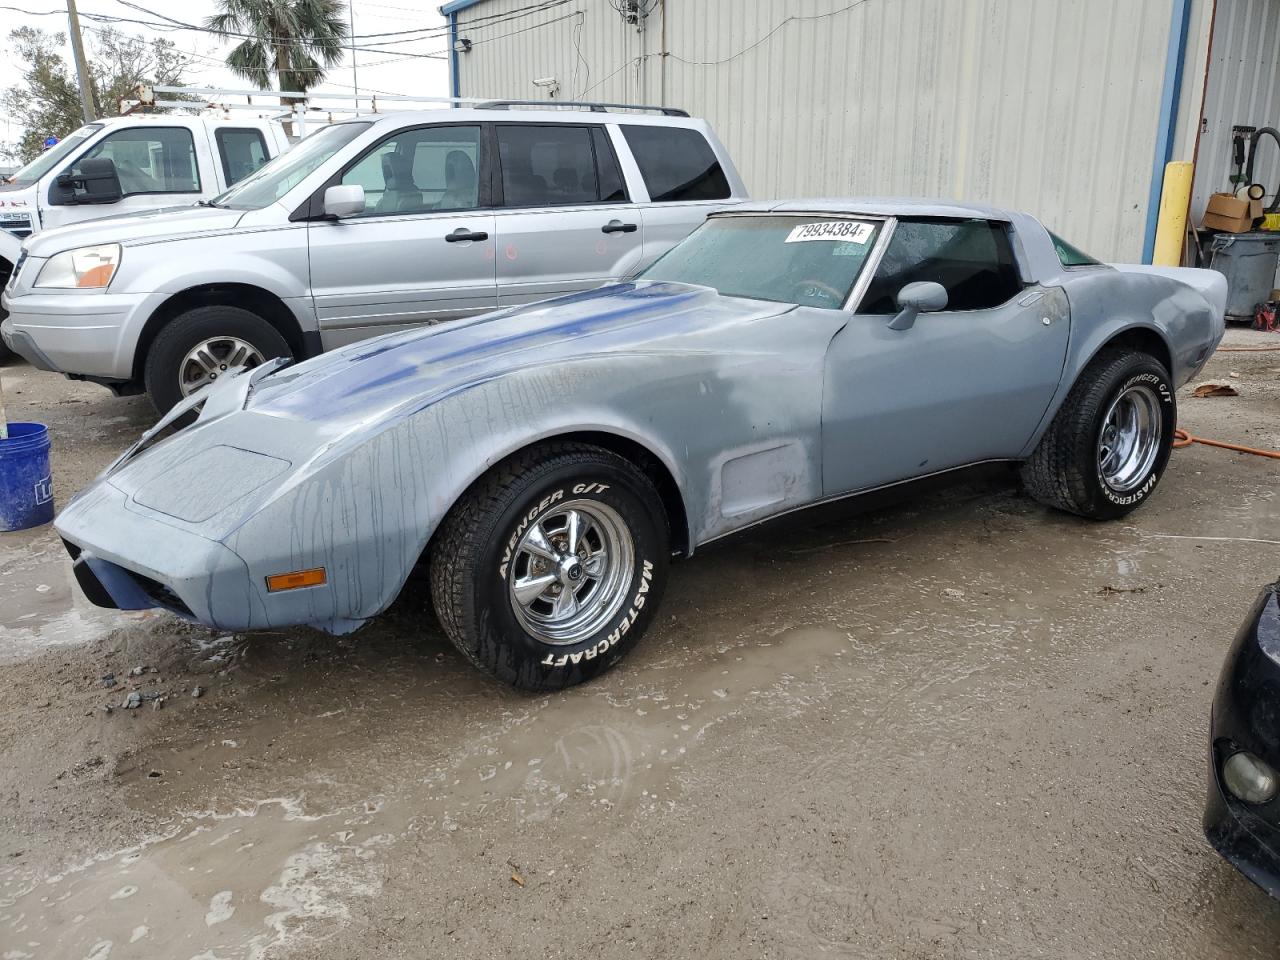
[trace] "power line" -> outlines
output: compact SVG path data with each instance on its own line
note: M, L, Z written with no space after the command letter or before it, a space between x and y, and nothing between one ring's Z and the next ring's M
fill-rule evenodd
M190 31L226 38L298 44L301 38L264 36L236 31L220 31L176 19L124 0L118 0L126 6L161 20L147 20L93 12L81 12L80 17L104 24L127 24L145 27L160 32ZM433 39L443 39L450 28L443 26L360 35L356 38L370 40L368 44L345 48L376 53L390 53L387 47ZM494 26L564 5L571 0L542 0L537 3L501 14L477 18L469 23L482 27ZM63 16L65 11L52 10L36 11L10 5L0 5L0 9L31 16ZM438 59L447 55L447 49L425 53L402 51L399 56ZM378 37L399 37L400 39L377 40Z
M843 13L868 2L868 0L854 0L845 6L819 14L809 15L790 15L786 17L768 32L746 47L727 57L716 60L702 61L690 60L673 53L666 53L669 57L687 65L706 66L722 65L738 58L760 46L793 21L814 21L829 18Z
M442 25L438 27L425 27L359 34L353 34L349 39L370 41L378 45L411 42L418 40L442 37L449 33L449 25ZM487 26L512 20L566 4L571 0L540 0L535 3L498 14L493 14L475 18L469 24ZM173 29L197 30L222 34L222 32L174 18L150 9L130 0L117 0L121 5L147 15L159 18ZM289 41L297 38L283 37L261 37L257 35L232 32L224 35L269 41ZM381 41L381 37L401 37L406 39Z

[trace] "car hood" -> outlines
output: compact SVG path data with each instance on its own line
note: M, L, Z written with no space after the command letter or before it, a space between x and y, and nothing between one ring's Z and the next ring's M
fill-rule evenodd
M193 205L183 205L102 218L41 231L26 242L26 251L32 257L47 257L62 251L79 247L105 243L135 244L207 233L234 228L244 215L244 211Z
M708 349L691 341L709 330L772 316L795 309L794 305L723 297L711 288L663 282L634 282L610 286L598 290L360 342L268 376L257 384L246 408L254 413L319 422L340 429L423 408L449 393L529 367L570 362L606 354ZM717 344L733 343L731 338L716 337Z

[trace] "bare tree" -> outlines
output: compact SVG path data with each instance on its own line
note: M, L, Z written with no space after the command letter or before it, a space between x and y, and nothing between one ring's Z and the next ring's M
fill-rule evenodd
M25 65L20 82L6 91L0 100L5 110L25 129L23 135L9 151L12 158L24 163L42 152L47 137L64 137L83 123L77 83L62 53L66 45L65 34L22 26L9 32L12 60ZM129 97L138 84L181 85L194 59L177 48L172 41L164 39L149 40L110 29L95 30L87 45L94 108L97 117L118 115L120 100Z

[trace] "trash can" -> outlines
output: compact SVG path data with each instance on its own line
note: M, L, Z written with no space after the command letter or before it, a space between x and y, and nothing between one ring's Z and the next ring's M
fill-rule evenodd
M0 439L0 532L21 530L50 523L55 515L50 464L50 439L45 424L12 422L8 426L8 439Z
M1228 287L1226 313L1229 320L1252 321L1257 305L1268 300L1276 282L1277 265L1280 260L1280 233L1259 231L1240 234L1218 233L1207 244L1207 265L1226 276Z

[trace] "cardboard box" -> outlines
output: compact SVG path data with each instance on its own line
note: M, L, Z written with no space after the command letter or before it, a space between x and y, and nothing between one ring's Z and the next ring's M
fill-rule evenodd
M1262 201L1236 197L1231 194L1215 193L1210 197L1202 223L1204 228L1236 233L1246 233L1252 230L1254 220L1263 216Z

